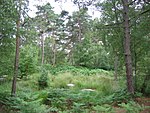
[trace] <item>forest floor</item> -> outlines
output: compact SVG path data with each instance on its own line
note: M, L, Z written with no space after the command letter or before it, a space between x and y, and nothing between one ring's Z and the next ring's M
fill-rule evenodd
M74 68L73 72L63 72L61 71L55 75L49 74L47 79L48 87L44 88L45 89L40 89L39 83L39 79L41 75L40 73L36 73L31 75L27 78L21 79L23 80L18 79L17 84L17 94L16 98L10 97L11 86L11 82L7 82L0 85L0 113L17 113L18 111L21 113L150 113L150 97L145 97L142 93L138 93L133 96L128 94L125 89L125 79L121 77L119 81L114 81L113 73L102 70L96 70L78 69ZM72 87L68 86L68 84L71 85L71 83L75 85ZM86 89L91 89L90 91L84 90ZM58 68L56 71L57 72Z
M146 97L142 97L140 98L136 98L135 100L139 105L144 106L145 106L145 109L140 112L141 113L150 113L150 98ZM8 111L8 110L5 105L0 104L0 113L14 113L14 111ZM116 113L125 113L128 112L124 109L117 106L114 106L115 112Z
M145 106L145 109L140 112L141 113L150 113L150 98L144 97L140 97L142 98L136 98L135 100L139 105L144 106ZM126 110L122 108L115 106L114 109L115 109L115 113L126 113Z
M6 107L5 105L1 104L0 105L0 113L9 113L9 112Z
M147 107L150 107L150 98L136 98L136 101L141 105L143 105ZM150 108L145 108L147 109L145 109L140 113L150 113Z

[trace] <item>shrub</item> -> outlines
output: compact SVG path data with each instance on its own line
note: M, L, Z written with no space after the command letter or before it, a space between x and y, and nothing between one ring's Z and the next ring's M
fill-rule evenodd
M48 87L48 73L43 67L41 70L41 75L38 80L38 82L39 88L44 89L42 88Z

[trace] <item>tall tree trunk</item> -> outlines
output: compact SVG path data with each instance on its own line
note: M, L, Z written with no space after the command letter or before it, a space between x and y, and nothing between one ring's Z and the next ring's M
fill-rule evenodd
M69 64L73 65L73 47L69 46L68 48L70 51L68 54L68 60Z
M134 61L134 87L136 91L137 88L137 57L135 49L134 52L134 58L135 56Z
M136 79L137 71L137 58L136 47L135 38L137 37L134 37L134 50L133 48L134 56L134 75L133 73L134 81L134 86L136 92L137 89L137 83Z
M123 14L124 22L124 31L125 35L124 44L125 60L126 71L127 83L127 88L129 93L134 94L133 79L132 64L131 54L130 47L130 39L131 41L130 37L130 33L129 22L129 8L128 4L129 6L128 2L129 4L128 0L122 0L123 6L123 10L124 16Z
M44 63L44 38L42 34L41 38L41 42L42 46L41 50L42 48L42 66Z
M18 18L16 23L17 27L16 38L16 48L15 57L14 70L14 74L13 78L12 85L11 95L14 96L16 95L16 84L18 73L19 59L19 52L20 38L20 24L21 10L21 0L19 0L19 5L18 14Z

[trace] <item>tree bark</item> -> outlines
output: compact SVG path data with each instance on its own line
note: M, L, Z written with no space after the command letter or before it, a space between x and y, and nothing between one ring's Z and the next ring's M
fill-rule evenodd
M12 84L11 96L15 96L16 94L16 84L18 73L19 59L19 52L20 38L20 23L21 9L21 0L19 0L19 5L18 14L18 18L16 23L17 27L16 38L16 48L15 57L14 70L14 74Z
M132 64L131 52L130 47L130 39L131 41L130 37L130 33L129 22L129 9L128 4L129 6L128 2L129 4L128 0L122 0L123 6L123 11L124 15L123 13L124 23L124 31L125 35L124 44L125 60L126 71L127 83L127 88L129 93L134 94L133 79Z
M52 62L54 67L56 63L56 50L57 52L56 47L56 42L54 34L54 29L52 29L52 47L53 55Z

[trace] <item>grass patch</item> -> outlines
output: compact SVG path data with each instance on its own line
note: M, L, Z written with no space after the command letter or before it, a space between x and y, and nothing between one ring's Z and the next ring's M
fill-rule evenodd
M50 82L49 83L51 87L56 88L67 88L65 89L69 88L67 85L67 84L71 84L69 83L76 85L73 87L71 87L71 89L81 90L82 89L94 89L96 91L104 93L104 95L109 94L107 95L111 94L111 93L119 88L120 87L116 85L118 84L112 79L114 78L110 76L104 77L106 76L96 75L86 76L82 75L76 76L71 73L67 73L69 72L60 74L53 76L55 75L49 75ZM116 87L111 87L114 86Z

